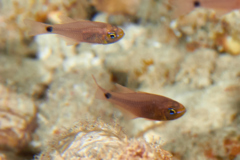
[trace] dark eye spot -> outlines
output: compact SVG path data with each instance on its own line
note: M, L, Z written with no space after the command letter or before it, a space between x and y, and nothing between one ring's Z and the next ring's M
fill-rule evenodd
M114 35L110 35L110 36L112 39L116 37Z
M169 110L170 115L172 115L176 114L176 110L172 108L167 109Z
M112 39L114 39L116 37L115 33L109 33L108 36Z
M48 32L52 32L53 28L51 26L47 26L49 27L46 27L46 29Z
M105 96L107 99L111 98L111 94L109 93L105 93Z
M200 7L201 5L199 1L194 1L194 7Z

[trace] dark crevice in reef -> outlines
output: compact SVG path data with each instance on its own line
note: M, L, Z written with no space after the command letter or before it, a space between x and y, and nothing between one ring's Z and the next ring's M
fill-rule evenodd
M125 72L117 71L113 71L111 72L112 76L112 80L111 78L112 82L117 83L121 85L126 86L128 82L127 81L128 74Z
M110 71L112 75L112 82L117 83L130 89L135 90L139 87L140 84L135 80L134 81L130 79L129 78L129 74L125 72L117 71Z
M49 88L49 85L44 84L41 86L41 90L38 92L39 93L32 96L36 99L37 99L41 100L46 99L47 95L47 92Z

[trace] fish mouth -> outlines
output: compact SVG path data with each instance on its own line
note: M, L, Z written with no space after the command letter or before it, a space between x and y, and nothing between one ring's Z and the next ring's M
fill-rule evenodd
M119 28L118 30L118 34L117 32L118 35L118 38L122 38L125 34L123 30Z
M177 111L177 115L178 114L182 115L186 113L187 110L184 108L180 109Z

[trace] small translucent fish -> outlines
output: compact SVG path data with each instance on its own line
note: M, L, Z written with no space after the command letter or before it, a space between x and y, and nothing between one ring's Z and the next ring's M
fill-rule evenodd
M64 37L68 44L69 45L76 44L82 42L101 44L108 44L113 43L121 39L124 35L124 33L122 29L116 26L106 23L83 20L77 21L66 17L64 21L67 23L51 25L26 19L27 20L24 20L25 24L30 28L29 35L32 36L49 33L52 34L58 34Z
M135 118L139 117L146 118L152 120L157 120L162 121L169 120L173 120L183 116L186 111L186 108L181 104L169 98L163 96L142 92L136 92L129 89L118 84L115 85L116 88L115 91L108 91L104 89L98 85L96 80L93 75L93 78L98 88L95 95L96 98L99 99L105 100L117 105L118 108L125 113L127 113L131 118Z
M185 15L192 11L196 8L203 7L201 8L211 9L215 10L217 16L221 16L227 13L240 8L240 0L169 0L170 5L173 7L174 17L177 18L177 17Z

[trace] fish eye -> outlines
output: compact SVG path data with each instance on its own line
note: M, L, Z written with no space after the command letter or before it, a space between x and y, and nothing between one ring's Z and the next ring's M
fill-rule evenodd
M48 32L52 32L53 28L52 26L48 26L47 28L46 26L46 31Z
M108 33L108 36L112 39L116 38L116 34L114 33Z
M200 7L201 5L199 1L194 1L194 7Z
M170 115L172 115L176 114L176 110L172 108L167 109L169 110Z

